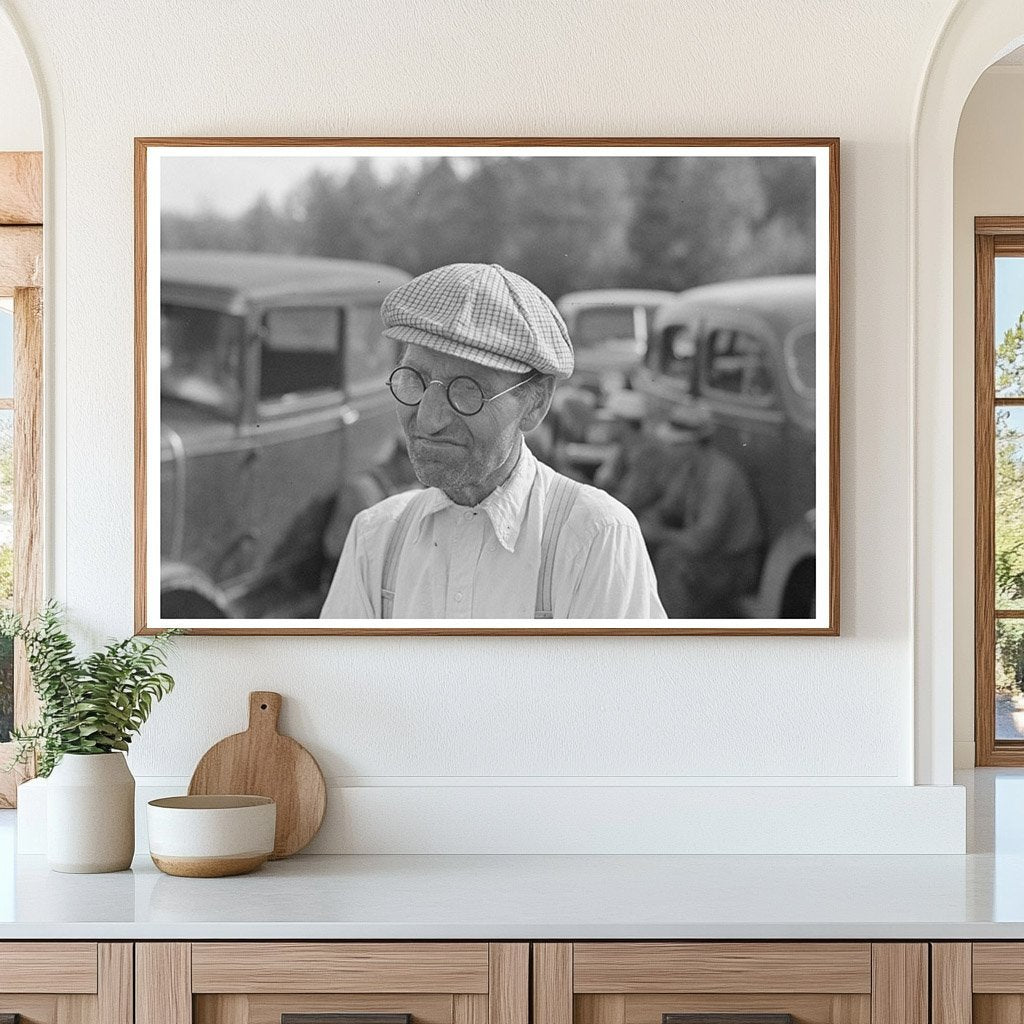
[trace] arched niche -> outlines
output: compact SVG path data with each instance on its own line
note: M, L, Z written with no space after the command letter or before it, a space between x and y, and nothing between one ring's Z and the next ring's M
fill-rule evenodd
M911 142L910 305L914 367L914 547L915 777L917 784L948 785L953 781L953 686L954 586L973 586L973 580L954 579L953 375L954 336L953 281L954 243L953 208L954 150L961 113L977 78L995 61L1024 42L1024 7L1019 0L961 0L944 24L924 73L914 117Z

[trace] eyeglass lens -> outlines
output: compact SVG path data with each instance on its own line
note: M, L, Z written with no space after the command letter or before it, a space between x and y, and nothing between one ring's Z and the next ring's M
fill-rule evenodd
M448 400L454 410L462 415L474 415L482 409L485 400L482 389L474 379L466 376L452 378L446 389ZM397 367L389 377L388 385L393 395L400 403L410 406L418 405L422 399L428 383L419 372L409 367Z

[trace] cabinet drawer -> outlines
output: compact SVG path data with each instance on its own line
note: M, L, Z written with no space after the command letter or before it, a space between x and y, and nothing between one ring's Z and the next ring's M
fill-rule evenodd
M136 949L137 1024L441 1024L529 1024L529 947L526 943L434 942L373 943L315 942L204 942L200 943L139 943Z
M541 943L534 945L534 1024L928 1024L928 951L924 943L878 944L859 942L598 942L569 944Z

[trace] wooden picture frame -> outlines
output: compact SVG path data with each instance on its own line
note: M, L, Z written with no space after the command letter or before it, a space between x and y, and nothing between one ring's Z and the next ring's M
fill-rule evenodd
M208 634L489 635L838 635L839 629L839 140L834 138L340 138L140 138L135 140L136 458L136 630L148 634L173 625ZM254 442L280 428L285 406L323 424L336 389L335 417L360 419L337 353L338 377L316 391L282 383L287 351L310 353L356 331L364 315L336 297L300 310L314 288L312 264L288 263L309 252L373 264L378 294L360 277L361 310L403 280L441 263L505 263L559 300L567 319L589 308L579 292L601 285L601 309L632 303L634 361L572 386L593 389L600 414L614 386L644 393L643 433L671 439L680 406L697 406L712 447L726 449L747 479L757 523L743 553L752 569L715 601L725 548L710 549L699 571L662 558L657 591L683 580L670 617L455 618L319 618L317 608L351 522L350 493L298 509L305 486L293 482L312 450L267 456ZM586 477L612 449L589 418L576 440L549 439L570 420L561 411L538 444L554 464ZM572 180L574 203L550 199L543 233L520 211L544 204L549 178ZM421 199L428 171L440 167L452 213L440 221L441 198ZM644 283L647 272L663 290L648 308L619 294ZM180 428L170 425L171 407L185 401L203 406ZM405 447L387 428L369 433L400 461ZM312 538L318 546L299 569L280 567ZM331 469L339 488L368 490L352 471ZM461 247L449 252L438 224L462 227ZM366 440L346 443L351 468L371 452ZM292 484L288 500L269 494L286 470ZM376 218L346 249L358 214ZM490 190L491 207L469 198L471 187ZM384 372L374 379L373 402L385 395ZM579 282L569 297L546 281ZM239 256L241 249L282 252L278 257ZM206 480L206 498L190 499L189 494ZM335 450L318 464L343 465ZM234 258L201 251L231 247ZM375 498L399 489L393 479ZM190 461L193 444L207 461ZM369 359L384 358L368 343Z

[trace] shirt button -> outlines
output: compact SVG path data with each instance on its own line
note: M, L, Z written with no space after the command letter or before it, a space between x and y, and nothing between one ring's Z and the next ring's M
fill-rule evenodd
M463 594L462 592L458 592L454 595L456 602L461 602L463 599Z
M464 518L468 520L468 519L472 518L474 513L470 511L466 511L465 513L464 511Z

